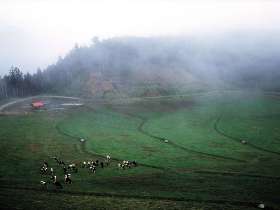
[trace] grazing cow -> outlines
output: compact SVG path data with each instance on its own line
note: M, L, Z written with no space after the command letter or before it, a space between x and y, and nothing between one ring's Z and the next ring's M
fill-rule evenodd
M76 173L78 172L78 168L75 166L77 165L73 163L69 165L68 168L70 170Z
M137 163L134 159L132 162L132 165L136 167L137 165Z
M48 168L44 165L43 165L40 170L41 174L47 174Z
M40 183L42 185L46 185L46 182L41 180Z
M258 206L258 208L264 209L265 207L266 206L262 203L261 202Z
M243 140L240 142L243 144L247 144L247 141Z
M63 167L63 170L64 174L67 174L67 169L64 165Z
M137 166L137 162L135 160L133 161L124 160L120 163L118 163L118 168L121 169L119 168L123 169L130 168L133 166L136 167Z
M69 164L68 167L68 169L71 169L75 167L75 164Z
M122 163L124 167L126 167L130 168L131 166L130 167L130 162L128 160L124 160Z
M123 161L119 164L117 165L122 169L126 169L124 168L128 167L128 161L125 160Z
M47 182L42 180L41 179L40 183L43 189L46 189L47 187Z
M123 168L121 163L118 163L118 167L119 169Z
M91 170L91 172L96 173L96 167L97 166L93 165L92 166L91 165L89 169Z
M51 174L50 179L53 183L55 179L55 176L53 175L52 176Z
M71 178L71 174L66 174L64 178L65 182L65 184L71 184L72 182Z
M45 160L43 165L47 168L48 168L48 164Z
M108 166L110 162L111 157L109 156L111 155L107 155L106 158L106 165Z
M99 160L96 160L95 163L96 166L100 165L99 164Z

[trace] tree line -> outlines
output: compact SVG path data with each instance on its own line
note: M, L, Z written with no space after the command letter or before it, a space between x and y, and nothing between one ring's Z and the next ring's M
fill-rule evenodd
M48 88L46 83L43 77L43 73L39 68L35 74L25 73L25 74L17 67L12 66L8 74L2 77L0 77L0 99L12 97L21 97L34 95L39 94L44 92L49 89Z
M253 45L250 36L242 40L224 37L224 39L208 39L198 40L190 38L180 37L143 38L139 37L121 37L102 40L94 38L89 46L76 46L67 54L63 58L59 58L56 63L50 65L42 71L39 68L35 74L23 74L18 67L12 67L7 75L0 79L0 98L11 97L20 97L45 93L50 93L88 97L103 97L107 94L122 96L143 96L177 94L193 91L208 90L212 88L256 88L266 90L280 90L279 80L280 76L280 62L276 55L280 53L280 49L271 44L272 40L255 40Z

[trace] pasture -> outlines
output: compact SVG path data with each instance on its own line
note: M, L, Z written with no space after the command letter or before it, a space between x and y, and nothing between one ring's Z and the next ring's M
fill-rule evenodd
M236 91L225 91L184 96L156 98L144 98L131 101L110 103L91 100L82 100L84 106L74 106L60 107L65 102L73 103L74 99L42 98L49 103L44 110L32 110L28 107L30 100L23 101L4 108L0 117L0 190L1 209L162 209L257 209L258 204L263 203L271 209L280 209L280 96L266 93L243 93ZM63 185L63 189L56 189L50 182L44 189L40 184L41 179L49 182L49 175L39 173L44 161L48 162ZM67 163L75 163L78 167L78 173L71 173L73 184L64 184L63 169L54 161L53 156L58 157ZM95 174L80 166L84 161L97 160L105 162L107 153L111 156L110 164L104 168L98 167ZM117 166L123 160L137 161L136 167L122 169ZM80 142L81 137L86 141Z

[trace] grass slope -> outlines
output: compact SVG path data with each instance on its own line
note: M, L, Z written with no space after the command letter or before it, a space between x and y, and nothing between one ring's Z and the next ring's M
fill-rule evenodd
M278 131L280 107L278 99L261 95L252 95L237 93L225 93L220 94L174 99L160 99L123 105L103 105L89 104L84 107L58 112L37 112L32 114L19 116L0 116L0 136L1 140L0 155L0 186L1 190L0 199L5 208L15 208L34 209L38 208L61 209L77 208L90 209L94 207L98 209L148 209L152 208L175 209L254 209L259 202L263 202L277 209L278 196L280 187L280 166L279 143L280 135ZM78 174L72 174L74 183L65 187L61 192L53 191L55 187L49 186L49 191L42 190L39 181L48 177L40 175L39 170L43 160L47 160L55 170L61 182L63 180L63 170L49 157L58 156L68 163L74 162L78 164L85 160L96 159L103 160L106 154L110 154L113 159L112 164L104 169L98 169L96 174L91 174L85 169L79 169ZM136 160L140 163L139 167L126 170L119 170L116 165L122 159ZM87 140L85 144L79 143L79 137ZM239 142L243 139L249 142L244 145ZM49 206L44 206L47 199ZM168 144L163 140L168 138Z

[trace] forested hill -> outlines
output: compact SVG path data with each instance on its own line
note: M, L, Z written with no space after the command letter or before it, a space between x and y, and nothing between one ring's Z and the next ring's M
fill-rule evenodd
M18 68L12 67L9 74L0 79L0 97L29 95L41 93L60 93L72 95L82 95L86 97L151 96L177 94L208 89L227 88L249 88L269 90L280 90L280 63L278 56L280 51L275 44L277 40L262 38L253 39L249 37L235 36L237 37L222 37L209 40L191 37L187 38L170 37L154 38L141 38L129 37L100 40L96 37L89 46L75 46L64 58L60 58L55 64L48 66L44 71L39 70L35 75L25 74L24 76Z

